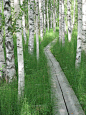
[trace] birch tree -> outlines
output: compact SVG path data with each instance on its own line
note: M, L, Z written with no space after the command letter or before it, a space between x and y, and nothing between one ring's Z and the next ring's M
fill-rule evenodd
M11 30L12 30L11 15L11 9L10 0L4 0L4 9L5 23L5 40L6 54L6 75L8 79L8 82L11 82L14 77L15 79L15 73L16 73L15 69L14 56L14 49L13 40L13 36Z
M64 17L64 0L62 0L62 44L66 43L65 42L65 30Z
M3 43L3 39L2 26L2 14L1 16L2 12L2 1L0 1L0 79L1 79L6 76L4 76L5 74L4 75L5 71L5 61L4 54Z
M56 9L55 4L55 0L54 0L53 7L53 29L55 33L56 25L56 12L55 14Z
M52 28L52 13L53 15L52 6L52 0L51 1L50 8L51 12L50 19L50 28Z
M74 0L74 9L73 18L73 22L72 29L73 29L75 21L75 6L76 0Z
M67 4L68 10L68 39L70 43L71 40L71 28L72 30L71 25L71 0L66 1L68 2L68 6Z
M24 78L25 80L24 71L24 64L23 51L22 36L22 30L21 29L22 25L21 20L22 22L22 16L18 15L20 14L20 11L19 0L15 0L14 4L15 8L15 13L16 11L15 15L16 21L16 30L17 44L17 52L18 66L18 98L20 101L20 98L24 96L24 89L25 81Z
M23 33L25 43L26 45L26 38L25 25L25 16L23 11L22 20ZM19 1L21 2L21 6L23 6L23 0Z
M37 61L39 58L39 44L38 31L38 0L34 0L36 1L36 51Z
M45 35L46 31L46 11L45 4L45 0L43 0L43 8L44 12L43 10L44 14L44 17L43 15L44 19L43 18L44 21L44 26L43 24L44 32Z
M84 51L84 47L86 44L86 0L82 0L82 41L83 49Z
M29 37L28 50L30 54L33 54L34 46L34 0L30 0L30 5L29 18Z
M62 0L59 0L59 41L63 40L62 39Z
M77 41L77 45L76 58L75 64L76 68L80 66L79 65L81 61L81 49L82 35L82 0L78 0L78 28Z
M42 11L42 7L43 3L42 5L42 0L39 0L39 9L40 21L40 35L43 41L43 18Z
M47 28L49 32L49 15L48 8L48 4L49 0L47 0Z

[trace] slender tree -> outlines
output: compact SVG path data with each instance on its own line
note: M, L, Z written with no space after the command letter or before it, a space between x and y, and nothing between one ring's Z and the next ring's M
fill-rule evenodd
M54 0L53 7L53 29L55 33L56 25L56 9L55 4L55 0Z
M40 34L42 41L43 39L43 17L42 8L42 4L43 6L42 0L39 0L39 9L40 21Z
M0 3L0 79L1 79L6 76L4 76L5 74L5 61L4 54L3 43L3 39L2 26L2 14L1 16L2 12L2 0Z
M64 0L62 0L62 44L66 43L65 42L65 30L64 17Z
M15 78L16 71L15 70L14 56L14 52L13 37L12 33L11 29L12 31L12 26L10 25L12 25L11 21L12 23L11 18L11 9L10 0L4 0L4 9L5 23L5 39L6 53L6 75L9 80L10 83L14 77Z
M52 13L53 15L52 6L52 0L51 0L50 9L51 10L50 17L50 28L52 28Z
M39 44L38 31L38 0L36 0L36 51L37 61L39 58Z
M75 6L76 0L74 0L74 9L73 18L73 22L72 29L73 29L75 21Z
M47 28L49 32L49 16L48 5L49 0L47 0Z
M25 25L25 16L23 11L22 20L23 33L25 43L26 45L26 38ZM19 1L21 2L21 6L23 6L23 1L24 0ZM25 7L23 7L23 8L24 8Z
M86 0L82 0L82 38L83 48L86 43ZM84 51L84 48L83 49Z
M30 54L33 54L34 46L34 0L30 0L30 5L29 18L29 37L28 50Z
M62 37L62 0L59 0L59 40L61 43Z
M20 15L19 15L21 11L20 8L19 4L19 0L15 0L14 3L15 10L16 14L15 13L16 23L16 30L17 44L17 52L18 66L18 98L20 101L20 98L24 96L24 87L25 83L24 78L24 64L23 51L22 36L22 31L21 26L22 28L22 22L21 24L22 20L22 16Z
M76 68L79 67L81 60L81 49L82 35L82 0L78 0L78 30L77 41L77 45L76 58L75 64Z
M68 10L68 39L70 43L71 40L71 28L72 30L71 25L71 0L66 1L68 2L68 6L67 4Z
M46 32L46 9L45 4L45 0L43 0L43 5L44 3L43 7L44 13L44 26L43 24L44 30L44 35Z

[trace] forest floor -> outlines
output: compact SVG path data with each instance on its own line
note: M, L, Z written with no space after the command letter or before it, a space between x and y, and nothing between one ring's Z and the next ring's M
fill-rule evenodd
M57 61L53 55L50 50L50 48L52 45L52 44L56 42L56 38L54 41L53 39L53 42L47 45L44 50L45 52L45 54L48 60L48 64L50 68L51 77L52 91L52 98L54 103L53 110L54 115L72 115L70 114L79 115L85 115L80 104L79 103L79 102L73 90L63 72L60 66L58 61ZM58 111L57 109L58 107Z

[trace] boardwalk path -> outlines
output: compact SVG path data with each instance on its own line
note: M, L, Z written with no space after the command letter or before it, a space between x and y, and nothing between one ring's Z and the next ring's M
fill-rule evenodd
M53 41L48 45L44 48L44 51L46 56L48 60L48 66L50 67L51 79L51 83L52 95L51 95L53 102L54 100L53 115L85 115L82 109L76 96L74 92L68 82L68 81L65 76L59 64L59 62L57 62L50 50L50 48L56 41L56 39Z

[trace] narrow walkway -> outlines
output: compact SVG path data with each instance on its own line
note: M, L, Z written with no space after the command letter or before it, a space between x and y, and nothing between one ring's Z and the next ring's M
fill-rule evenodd
M50 48L56 41L56 39L54 40L48 45L44 48L44 51L46 56L48 60L48 66L50 67L51 79L51 87L52 93L51 97L53 102L54 102L53 111L53 115L85 115L83 111L81 106L80 105L78 100L74 92L68 82L68 81L65 76L59 64L59 62L57 62L57 61L54 57L50 50Z

